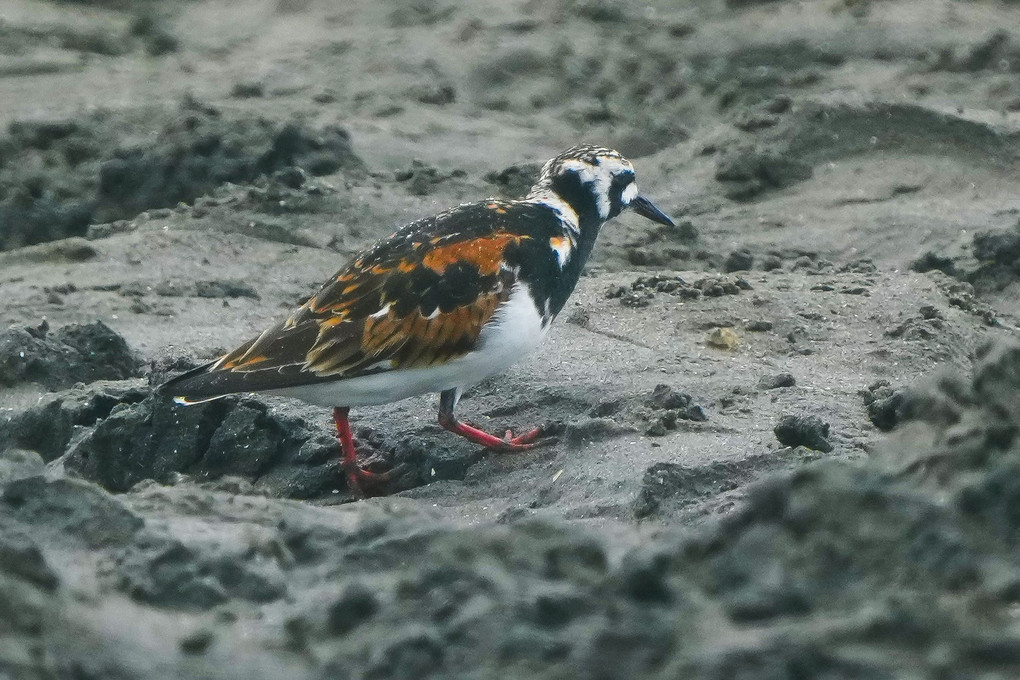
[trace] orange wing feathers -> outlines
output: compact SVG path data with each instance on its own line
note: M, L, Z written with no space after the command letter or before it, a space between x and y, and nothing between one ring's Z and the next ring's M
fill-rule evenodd
M217 361L210 370L242 373L267 371L287 367L300 370L312 379L351 376L372 372L433 365L468 353L473 348L486 322L509 296L514 280L513 273L502 268L504 248L529 237L505 233L499 233L467 240L433 239L439 243L416 243L413 252L394 261L371 264L358 260L336 275L290 317ZM400 298L413 286L394 285L394 279L426 269L439 287L454 265L462 270L469 266L478 294L462 304L432 304L433 309L424 308L419 299L409 302ZM428 290L417 291L423 300L428 297Z
M509 243L519 243L528 237L503 232L484 237L441 245L427 252L422 259L422 264L442 275L452 263L462 263L474 265L482 276L495 275L499 271L503 252Z
M519 271L506 263L507 252L534 239L529 233L516 233L509 226L516 223L501 202L467 205L405 227L364 253L334 276L288 318L213 363L172 380L185 396L205 397L225 393L283 388L392 370L432 366L469 353L475 347L485 324L509 297Z

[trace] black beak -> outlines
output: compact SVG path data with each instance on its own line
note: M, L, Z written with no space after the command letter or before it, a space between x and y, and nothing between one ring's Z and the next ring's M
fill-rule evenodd
M672 227L676 226L672 220L649 200L641 196L636 196L629 204L637 214L657 223Z

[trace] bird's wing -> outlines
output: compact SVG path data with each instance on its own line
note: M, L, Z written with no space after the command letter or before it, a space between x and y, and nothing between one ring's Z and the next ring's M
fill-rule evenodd
M507 264L507 253L533 237L500 227L497 203L487 204L488 208L474 211L471 228L453 229L468 216L453 211L407 226L356 259L324 284L315 295L284 320L223 357L166 383L163 390L176 396L200 400L228 393L275 389L360 376L379 372L435 365L466 354L475 347L483 326L509 297L518 272Z

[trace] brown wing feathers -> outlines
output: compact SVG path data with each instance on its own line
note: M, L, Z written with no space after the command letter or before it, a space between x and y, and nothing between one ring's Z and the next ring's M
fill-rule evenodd
M502 231L489 232L471 239L459 234L414 239L412 232L396 235L340 271L289 318L216 361L165 384L173 393L203 398L233 392L281 388L393 369L430 366L467 353L474 347L482 328L502 302L509 297L515 274L504 267L505 249L530 237ZM489 211L501 207L493 203Z

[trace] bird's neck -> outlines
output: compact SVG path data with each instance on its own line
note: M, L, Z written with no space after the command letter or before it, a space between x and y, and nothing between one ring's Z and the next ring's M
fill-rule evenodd
M576 267L578 276L583 267L606 220L593 210L578 206L549 187L540 185L533 188L525 200L545 206L554 212L559 218L564 237L570 240L572 247L572 254L568 264Z
M559 269L547 281L548 289L544 292L549 296L550 310L555 316L561 310L577 283L593 248L602 226L606 221L593 212L584 210L579 211L569 202L550 188L535 186L525 200L544 206L556 214L560 222L561 236L570 242L569 256Z
M558 187L550 183L541 183L534 186L524 200L543 205L554 211L558 215L565 231L570 233L572 240L588 245L586 253L590 250L608 216L599 214L596 202L587 191L569 191L570 187Z

